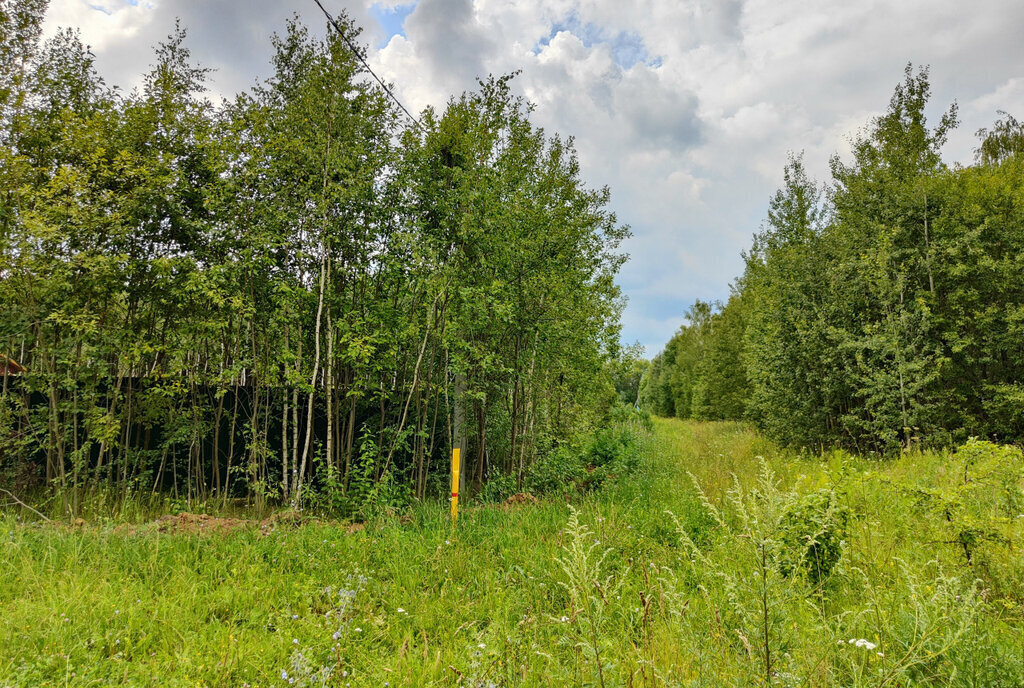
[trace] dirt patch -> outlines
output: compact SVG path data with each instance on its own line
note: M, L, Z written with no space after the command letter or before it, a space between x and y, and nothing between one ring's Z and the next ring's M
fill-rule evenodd
M242 519L216 517L205 514L194 514L186 512L181 514L164 516L157 520L157 530L162 533L181 534L221 534L255 526L254 522Z
M281 531L294 530L304 525L322 522L316 518L308 516L295 510L285 510L273 513L262 520L213 516L208 514L184 512L179 514L165 515L153 521L138 523L121 523L114 526L112 532L121 535L150 535L156 533L175 535L220 535L247 530L253 530L264 536ZM77 518L70 521L62 521L45 524L57 528L79 533L106 530L107 526ZM366 527L363 523L344 521L323 521L324 524L336 527L351 535L361 531Z
M185 534L222 534L248 528L258 528L261 534L266 535L273 531L297 528L310 520L297 511L289 510L274 513L261 521L246 519L216 517L205 514L194 514L186 512L181 514L164 516L157 520L157 530L162 533Z
M538 501L536 497L529 493L517 493L506 499L504 503L507 506L512 506L532 504L536 504Z
M309 520L299 512L292 509L283 511L275 512L268 517L262 520L259 524L261 531L267 531L275 529L292 528L298 527Z

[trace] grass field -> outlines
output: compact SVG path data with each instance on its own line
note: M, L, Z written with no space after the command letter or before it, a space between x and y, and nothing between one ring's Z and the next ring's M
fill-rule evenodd
M656 421L653 434L641 441L641 468L595 494L516 505L467 506L453 531L444 504L428 504L354 528L342 523L229 523L214 533L168 532L158 524L61 526L23 523L8 515L0 523L0 686L127 685L194 686L753 686L1024 686L1024 563L1017 548L1024 530L1019 455L985 445L959 454L919 453L883 463L845 456L805 457L779 450L744 425ZM767 466L779 485L759 477Z

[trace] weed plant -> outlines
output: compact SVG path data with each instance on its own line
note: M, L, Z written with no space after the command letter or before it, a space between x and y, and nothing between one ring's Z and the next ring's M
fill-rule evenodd
M605 686L1018 687L1024 685L1024 586L1018 546L1024 533L1019 455L1010 448L973 444L954 452L913 452L887 462L831 453L818 457L779 449L743 424L659 421L632 445L634 472L610 470L599 488L578 488L518 506L478 501L467 505L453 529L444 503L413 503L395 516L379 509L359 528L328 519L260 528L250 522L218 534L165 534L155 523L95 519L83 525L40 523L14 511L0 519L0 686ZM956 533L968 525L999 533L973 542L969 560ZM935 493L959 505L945 511Z

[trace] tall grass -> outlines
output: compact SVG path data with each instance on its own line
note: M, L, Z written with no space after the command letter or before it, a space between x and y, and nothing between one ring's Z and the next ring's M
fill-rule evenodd
M443 504L418 504L402 517L372 519L361 531L327 521L206 535L167 534L150 525L126 527L110 520L74 527L0 519L0 686L84 685L593 686L1024 686L1024 570L1015 547L1024 533L1024 519L1005 512L1013 480L977 472L965 497L962 457L919 452L885 464L843 455L803 456L773 447L745 425L660 421L642 446L638 471L612 480L597 493L518 506L469 505L453 531ZM825 538L814 526L795 539L786 534L807 495L828 490L848 513L839 558L824 576L811 576L785 551ZM1000 535L975 542L969 563L956 534L981 522ZM962 510L947 520L923 494L961 500ZM775 476L767 489L764 468Z

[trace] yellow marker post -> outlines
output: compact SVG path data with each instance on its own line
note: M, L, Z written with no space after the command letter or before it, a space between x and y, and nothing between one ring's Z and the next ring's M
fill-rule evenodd
M453 525L457 518L458 506L459 483L460 477L460 448L455 447L452 453L452 480L451 503L451 516Z

